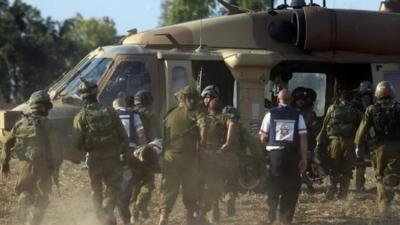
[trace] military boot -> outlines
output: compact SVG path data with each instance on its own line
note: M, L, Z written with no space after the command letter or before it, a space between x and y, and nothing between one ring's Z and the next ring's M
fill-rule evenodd
M33 202L32 197L31 195L26 192L22 192L19 196L18 200L17 211L17 217L20 224L25 224L26 220L27 220L28 208L28 207L32 205Z
M167 225L168 223L168 215L169 217L167 210L165 209L161 209L160 212L160 217L159 224L157 225Z
M220 219L220 216L219 203L217 200L213 205L212 209L211 222L214 223L219 223Z
M228 199L227 204L227 215L230 217L235 216L236 212L235 204L236 200L236 197L234 196L232 196Z
M350 184L350 177L346 175L342 175L344 176L341 176L340 180L340 184L338 196L339 199L345 199L347 197Z
M332 200L334 197L337 191L338 179L336 176L330 176L330 186L329 186L327 191L326 194L326 199L328 200Z
M194 211L190 210L187 210L186 215L186 225L197 225L197 221L195 217L194 216Z

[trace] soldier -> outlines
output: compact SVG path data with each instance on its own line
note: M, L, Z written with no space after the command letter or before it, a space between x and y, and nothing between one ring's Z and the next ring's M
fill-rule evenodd
M390 212L390 205L394 195L394 187L398 185L400 181L400 154L398 150L398 147L400 143L400 105L395 101L395 97L393 87L388 81L382 81L377 86L375 91L376 103L368 107L364 115L362 122L358 128L356 137L355 138L355 144L360 148L365 147L365 139L366 135L370 135L374 140L374 145L371 153L371 157L375 173L377 189L377 202L379 210L382 214L386 214Z
M261 143L265 146L270 155L269 186L267 192L269 209L268 218L271 223L276 219L277 208L279 204L279 212L280 222L284 224L291 224L294 214L300 189L301 181L300 174L306 170L307 166L307 131L303 116L298 110L289 106L291 99L290 92L286 89L279 91L278 98L279 106L271 109L265 116L262 123L259 134Z
M155 171L159 173L159 169L157 165L148 165L135 158L134 169L134 178L135 182L133 196L132 195L133 209L133 221L138 221L140 215L146 219L150 217L149 212L147 208L151 198L152 193L155 187L154 175ZM161 135L159 118L156 115L151 109L152 105L153 99L151 92L144 90L140 90L135 94L134 101L135 107L135 111L138 112L143 123L144 130L144 134L147 142L151 142L160 139ZM153 149L146 149L151 151Z
M126 107L125 96L120 96L113 101L113 107L119 115L119 116L124 127L129 140L129 148L126 155L123 155L124 162L122 168L122 184L121 189L120 199L118 203L118 209L121 217L124 224L130 224L131 212L130 214L129 206L132 194L134 188L135 172L133 157L133 152L138 146L146 144L146 139L144 133L144 128L140 116L137 112L128 111Z
M187 86L175 94L179 104L176 108L171 109L167 114L164 120L164 126L163 139L164 143L163 162L161 188L160 211L160 219L159 224L164 225L168 223L168 217L173 207L179 192L180 185L182 188L183 202L187 210L186 214L187 224L190 225L195 222L193 214L198 209L197 205L198 195L198 187L199 183L197 179L198 175L198 164L197 141L202 146L206 144L207 124L207 116L199 112L198 106L199 96L196 90L192 86Z
M365 114L367 107L373 104L373 92L372 83L369 81L364 81L360 83L358 92L352 102L353 106ZM355 184L357 192L361 192L365 190L365 177L366 165L364 161L365 158L370 152L368 144L365 144L363 149L366 152L359 152L357 155L357 159L355 175ZM368 143L368 137L367 135L364 142Z
M200 153L200 158L201 184L205 186L201 191L202 198L201 196L202 207L200 211L200 219L205 220L205 215L214 207L218 207L213 209L213 215L212 222L218 222L219 218L218 201L222 195L223 187L225 181L224 177L230 178L232 173L237 174L238 164L235 171L227 171L232 169L229 165L229 161L232 161L230 154L235 154L233 151L232 144L234 140L234 134L236 127L236 122L231 117L226 114L222 114L223 103L217 98L211 100L208 106L209 116L208 114L209 127L207 132L208 136L205 150ZM228 164L227 166L222 165L224 164Z
M313 94L316 94L312 89L302 87L298 87L293 90L292 95L293 100L294 104L293 106L299 110L300 110L304 118L306 125L307 129L308 145L309 146L308 157L309 161L313 158L311 150L315 148L315 138L317 134L316 128L318 124L316 113L313 109L315 98ZM302 174L302 182L307 185L308 191L311 194L315 192L312 182L308 176L307 172ZM312 174L310 163L307 169L309 174Z
M201 94L202 99L205 106L207 108L212 99L217 98L219 98L220 94L219 88L215 85L208 85L208 86L204 88Z
M356 156L354 151L355 147L354 142L354 138L357 128L362 117L362 113L351 105L351 100L352 96L350 91L344 90L341 94L338 103L335 103L328 108L321 130L316 139L317 143L317 146L326 145L328 146L328 151L330 166L329 177L330 175L330 185L326 194L326 198L329 200L333 199L335 194L337 193L337 186L339 186L338 198L342 199L347 197L349 187Z
M15 190L18 195L18 208L17 215L21 224L36 225L40 224L43 218L44 213L49 203L49 199L48 195L51 191L52 181L52 177L57 175L54 155L50 148L50 141L48 137L51 131L49 129L49 122L47 118L49 111L53 107L49 95L44 91L37 91L32 94L29 100L29 106L31 110L30 114L24 115L22 119L17 122L13 128L10 135L4 144L4 150L2 154L2 168L1 172L3 176L7 177L9 172L9 162L11 158L11 154L15 153L19 161L19 175Z
M102 104L97 101L97 84L82 79L82 81L78 88L78 92L84 103L84 105L80 112L75 116L73 124L73 144L80 150L89 153L89 169L88 169L92 191L93 201L98 219L106 224L117 224L113 212L118 200L118 196L121 191L122 173L120 154L125 155L128 148L128 138L117 112L112 108ZM106 188L103 196L103 182Z

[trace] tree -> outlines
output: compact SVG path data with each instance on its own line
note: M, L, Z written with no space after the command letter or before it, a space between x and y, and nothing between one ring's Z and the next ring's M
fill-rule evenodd
M21 101L27 98L33 91L45 88L64 71L70 68L74 65L85 55L91 50L101 45L108 45L116 42L116 31L114 22L108 18L94 19L96 18L84 19L80 14L63 22L58 22L51 19L42 17L39 10L19 0L14 0L11 6L7 0L0 0L0 101Z
M161 22L160 20L161 25L169 25L188 21L198 19L205 18L209 17L216 5L214 0L163 0L161 7L162 9Z
M160 18L160 25L170 25L187 21L221 15L226 13L226 10L221 8L221 6L214 0L164 0L161 4L162 14ZM242 8L249 9L255 11L259 11L268 9L270 5L270 0L228 0L227 2L233 5L238 6Z

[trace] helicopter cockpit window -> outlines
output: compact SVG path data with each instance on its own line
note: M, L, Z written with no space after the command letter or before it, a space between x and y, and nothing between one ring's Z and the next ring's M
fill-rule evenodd
M297 73L293 73L292 79L289 80L288 87L290 91L294 90L296 87L300 87L300 86L313 89L316 93L317 94L317 98L314 104L314 109L318 117L320 117L324 115L325 106L326 88L326 84L327 78L326 74L322 73L305 73L295 72Z
M144 62L136 61L124 61L119 64L110 81L109 81L100 97L101 102L110 103L115 99L119 92L125 92L127 95L134 96L137 91L144 89L151 90L151 80L149 71L147 66Z
M180 90L187 85L188 85L188 79L186 69L183 67L174 67L172 70L172 93L175 93Z
M109 58L95 58L85 64L80 71L79 69L74 76L72 77L74 77L65 87L62 93L64 95L78 96L77 95L77 90L80 83L80 78L85 78L85 79L93 82L97 82L104 73L106 70L110 65L113 59Z

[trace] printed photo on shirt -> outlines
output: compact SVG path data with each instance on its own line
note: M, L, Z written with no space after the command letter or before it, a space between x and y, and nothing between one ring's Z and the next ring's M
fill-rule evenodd
M278 141L288 141L292 142L294 137L295 121L296 120L275 120L276 126L276 133L275 140Z

